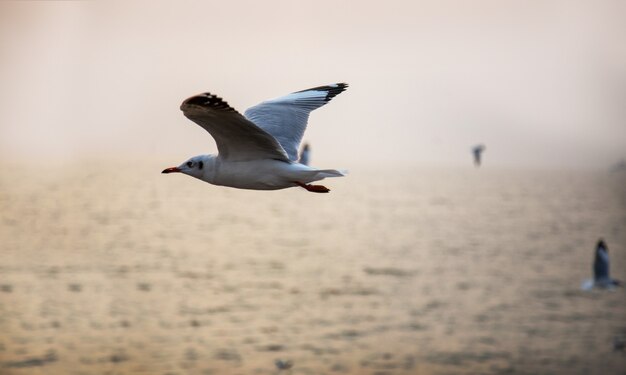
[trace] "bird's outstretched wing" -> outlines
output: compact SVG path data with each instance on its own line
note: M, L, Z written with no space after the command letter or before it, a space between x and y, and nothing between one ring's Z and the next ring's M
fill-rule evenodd
M180 108L185 116L209 132L216 142L220 157L232 161L241 161L259 159L275 159L288 162L289 158L277 140L271 135L244 117L220 98L209 93L204 93L188 98L182 103Z
M291 161L298 161L298 149L308 122L309 113L314 110L324 105L337 95L346 90L348 83L337 83L329 85L317 87L293 93L274 99L263 102L245 111L245 117L274 137L286 152Z

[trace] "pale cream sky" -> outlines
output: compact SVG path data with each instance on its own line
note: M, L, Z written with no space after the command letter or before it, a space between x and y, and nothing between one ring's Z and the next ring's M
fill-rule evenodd
M349 90L312 114L305 137L312 145L314 166L348 168L358 162L471 165L470 147L477 143L486 143L485 166L608 167L626 154L626 1L336 1L4 1L0 2L0 157L7 159L78 160L82 157L168 159L175 165L190 156L217 151L210 135L184 117L178 108L182 99L206 90L221 96L241 112L260 101L314 86L343 81L350 83Z

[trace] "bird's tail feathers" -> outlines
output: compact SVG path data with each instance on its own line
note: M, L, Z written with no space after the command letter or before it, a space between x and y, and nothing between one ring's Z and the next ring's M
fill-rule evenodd
M343 170L323 169L325 170L318 170L316 176L320 178L335 177L340 177L344 176L348 174L348 171L344 170Z

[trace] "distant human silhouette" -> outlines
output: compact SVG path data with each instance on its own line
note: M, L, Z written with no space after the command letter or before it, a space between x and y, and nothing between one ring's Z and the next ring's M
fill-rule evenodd
M472 152L474 156L474 163L477 167L481 165L481 155L482 153L486 148L483 144L475 146L472 148Z
M607 288L608 287L616 286L620 285L620 282L611 278L609 270L609 261L608 248L606 244L603 239L599 239L599 240L596 246L595 255L593 266L594 286Z
M305 165L309 166L310 150L308 143L304 143L303 147L300 154L299 163Z

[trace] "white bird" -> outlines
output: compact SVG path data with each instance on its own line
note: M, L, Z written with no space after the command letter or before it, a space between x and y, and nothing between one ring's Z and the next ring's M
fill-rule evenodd
M218 154L194 156L178 166L165 169L162 173L180 172L212 184L243 189L262 190L274 190L300 186L311 192L326 193L331 190L321 185L313 185L309 183L329 177L345 176L345 172L331 169L317 169L298 163L298 149L305 130L310 112L324 105L348 87L344 82L308 89L263 102L246 110L243 116L218 97L209 93L200 94L186 99L180 107L185 116L209 132L215 140L218 150Z
M608 247L602 238L598 240L596 247L593 265L593 274L594 278L585 280L581 285L582 290L590 290L594 288L612 289L622 285L621 281L610 277L610 265L608 251Z

